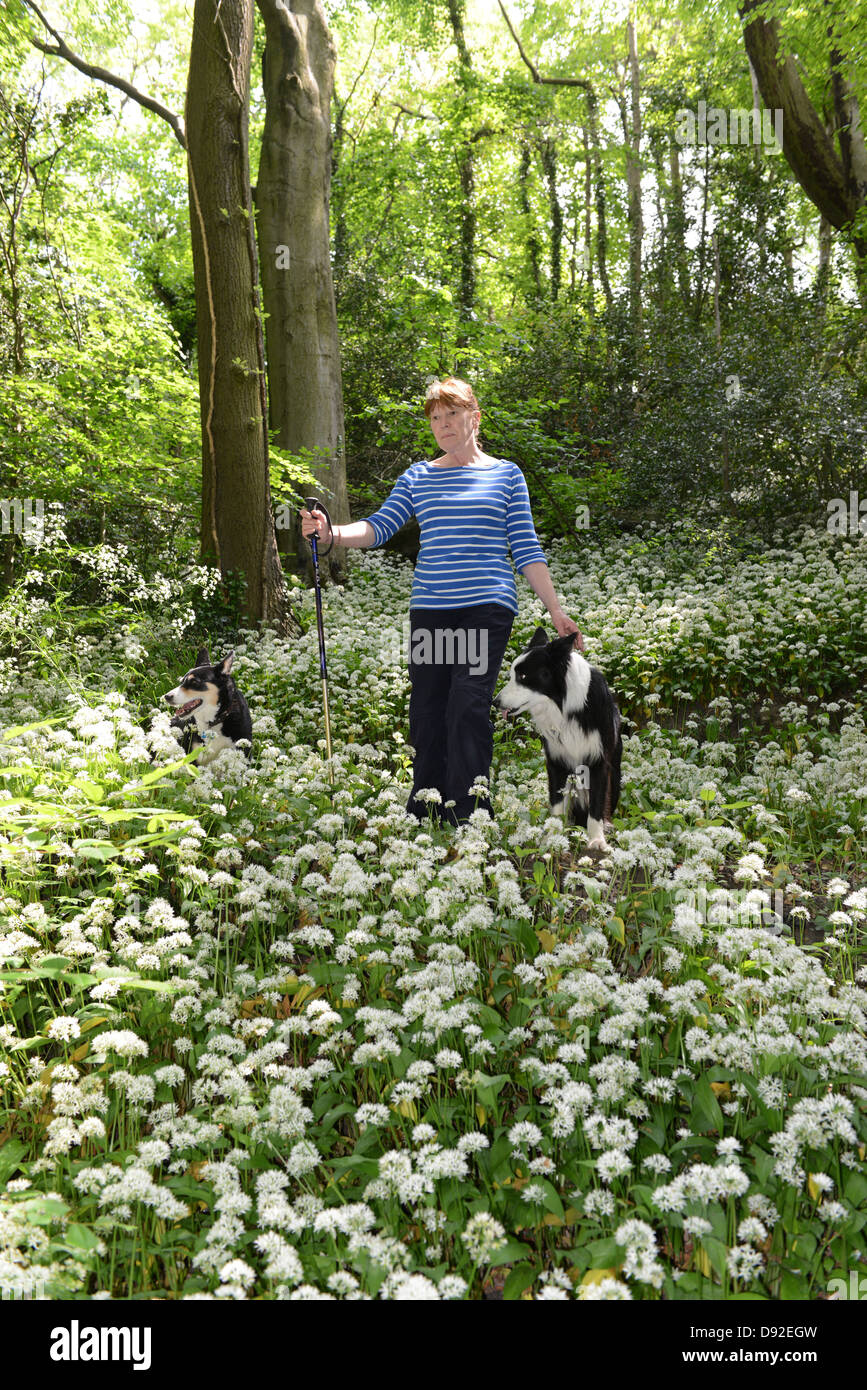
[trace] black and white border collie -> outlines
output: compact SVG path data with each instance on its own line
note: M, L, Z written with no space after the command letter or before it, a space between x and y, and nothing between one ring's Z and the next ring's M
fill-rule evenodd
M574 649L574 634L550 640L542 627L538 627L527 650L513 662L507 683L493 701L494 707L508 715L524 711L531 716L543 740L547 766L551 811L587 829L589 848L607 849L603 822L612 818L620 796L622 745L620 712L604 677ZM569 778L578 786L570 793Z
M201 647L196 664L164 698L176 710L170 726L181 731L176 735L187 753L204 745L205 751L198 760L201 765L209 764L224 748L234 748L239 740L248 740L244 751L249 756L252 739L252 722L249 707L230 674L234 655L233 651L215 665L211 664L207 648Z

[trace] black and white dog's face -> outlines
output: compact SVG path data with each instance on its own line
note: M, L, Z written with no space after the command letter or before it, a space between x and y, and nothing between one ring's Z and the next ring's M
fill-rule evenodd
M166 701L175 708L177 719L193 718L198 726L204 728L216 719L221 693L225 691L232 666L234 653L230 653L215 666L211 665L207 648L203 647L198 653L196 666L185 675L176 687L165 695Z
M520 712L528 713L541 728L570 708L580 708L586 693L585 671L589 679L589 668L581 656L575 662L574 634L549 640L545 630L539 627L525 652L512 665L507 683L493 701L494 706L508 716Z

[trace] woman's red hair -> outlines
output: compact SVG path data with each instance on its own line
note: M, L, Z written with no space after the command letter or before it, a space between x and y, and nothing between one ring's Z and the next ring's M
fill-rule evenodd
M450 377L440 381L434 381L429 385L426 395L424 413L429 418L434 406L441 403L448 407L469 409L473 411L481 410L472 388L467 383L457 378Z

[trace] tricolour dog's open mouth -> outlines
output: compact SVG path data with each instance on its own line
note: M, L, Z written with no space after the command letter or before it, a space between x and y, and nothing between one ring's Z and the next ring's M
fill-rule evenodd
M181 717L190 714L202 704L202 699L193 699L181 706L176 708L175 712L176 716Z

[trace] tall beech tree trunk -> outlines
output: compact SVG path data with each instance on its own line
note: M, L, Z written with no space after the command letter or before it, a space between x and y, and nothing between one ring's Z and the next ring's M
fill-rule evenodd
M276 432L279 447L294 454L305 453L334 523L349 521L341 367L330 253L329 208L332 147L330 117L336 55L321 0L256 0L266 31L263 73L266 112L256 190L257 215L265 309L271 426ZM278 543L298 570L312 577L310 545L302 539L297 515L293 514L287 527L278 531ZM334 548L321 570L336 579L345 574L345 550Z
M190 194L190 216L197 313L198 364L203 450L202 554L219 563L222 573L242 572L246 579L245 613L252 622L262 620L289 631L285 589L276 543L269 487L264 375L258 301L258 278L250 184L248 148L249 82L253 33L253 0L195 0L185 118Z

